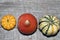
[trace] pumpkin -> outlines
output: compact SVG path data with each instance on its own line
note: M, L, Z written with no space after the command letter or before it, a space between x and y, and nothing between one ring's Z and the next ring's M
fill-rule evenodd
M26 35L30 35L36 31L37 27L37 20L36 19L32 14L28 13L26 13L22 14L20 17L19 15L18 24L18 29L22 34Z
M7 30L10 30L14 28L16 24L16 20L14 16L9 14L2 17L2 20L1 24L2 22L2 27Z
M44 17L40 19L39 24L39 28L43 34L47 35L45 36L50 36L54 35L58 32L60 28L59 23L60 25L59 20L58 18L54 16L47 15L45 16Z

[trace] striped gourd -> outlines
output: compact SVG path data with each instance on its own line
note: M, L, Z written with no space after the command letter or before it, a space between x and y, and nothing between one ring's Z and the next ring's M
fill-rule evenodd
M54 35L58 32L59 28L60 30L59 23L60 25L59 20L58 18L54 16L47 15L45 16L44 17L40 19L39 25L39 29L43 32L42 33L48 36Z

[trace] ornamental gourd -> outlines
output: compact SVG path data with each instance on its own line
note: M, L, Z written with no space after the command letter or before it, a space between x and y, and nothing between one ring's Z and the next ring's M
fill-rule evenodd
M60 28L59 26L60 22L59 24L59 19L58 18L54 16L47 15L45 16L44 17L40 19L39 28L42 32L44 34L47 36L55 35L58 31Z
M18 29L22 34L26 35L30 35L34 33L36 31L37 27L37 21L35 17L36 16L31 15L33 14L27 13L22 14L20 17L19 15L18 24Z
M8 15L3 16L2 18L2 22L0 23L2 23L2 27L7 30L10 30L14 28L16 24L16 20L14 16L8 14Z

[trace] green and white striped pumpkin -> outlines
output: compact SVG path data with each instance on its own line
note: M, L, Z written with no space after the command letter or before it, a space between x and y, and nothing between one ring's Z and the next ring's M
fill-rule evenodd
M39 28L42 32L44 34L48 36L55 35L58 31L60 28L59 26L60 22L59 24L59 19L58 18L54 16L47 15L45 16L44 17L40 19Z

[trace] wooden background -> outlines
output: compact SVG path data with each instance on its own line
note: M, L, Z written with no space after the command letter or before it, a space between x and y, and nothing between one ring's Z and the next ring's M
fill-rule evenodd
M57 16L60 20L60 0L0 0L0 20L2 17L3 16L7 14L11 14L15 16L16 17L16 21L18 22L18 17L22 14L26 12L33 14L37 19L37 22L39 22L39 18L40 18L45 15L50 15ZM4 30L1 26L0 24L0 40L60 40L60 31L56 36L52 37L47 37L42 34L39 30L38 28L37 31L33 34L28 36L24 35L23 35L18 31L17 27L17 22L16 24L16 26L13 30L9 31ZM38 26L37 25L37 27L38 27Z

